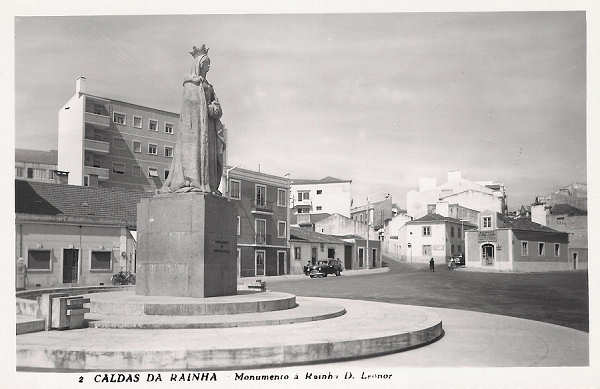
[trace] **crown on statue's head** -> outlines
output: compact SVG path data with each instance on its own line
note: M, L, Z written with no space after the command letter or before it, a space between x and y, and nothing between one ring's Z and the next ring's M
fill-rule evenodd
M206 44L201 44L203 45L199 48L195 46L193 46L192 51L188 52L193 56L205 55L207 54L209 49L204 45Z

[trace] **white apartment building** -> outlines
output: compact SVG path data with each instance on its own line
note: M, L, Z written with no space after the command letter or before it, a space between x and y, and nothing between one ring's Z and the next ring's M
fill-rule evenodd
M168 174L175 150L176 136L179 114L93 95L87 91L85 77L80 77L76 82L75 93L58 112L58 170L69 172L67 184L85 186L109 187L113 186L150 191L161 187Z
M421 178L419 181L419 188L416 190L412 190L407 193L407 202L406 206L408 215L416 219L428 214L437 212L434 207L441 207L443 203L450 205L455 204L474 211L481 212L485 210L489 210L503 214L507 211L506 195L506 191L503 184L492 181L472 181L462 178L460 171L452 171L448 173L447 182L438 186L435 178Z
M293 213L302 214L308 214L325 213L332 214L336 213L350 218L350 211L352 199L351 180L340 179L329 176L319 180L303 179L291 179L290 202L290 206L293 210Z

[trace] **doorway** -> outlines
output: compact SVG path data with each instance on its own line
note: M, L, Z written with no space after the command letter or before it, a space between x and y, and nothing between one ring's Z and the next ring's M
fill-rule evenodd
M486 244L482 245L482 263L485 265L493 265L494 261L494 246L491 244Z
M572 259L572 266L573 270L577 270L577 266L578 254L577 252L573 252Z
M265 250L256 250L255 253L255 275L258 276L264 276L265 274L265 259L266 253L265 255Z
M63 283L67 284L78 283L78 259L79 249L63 249Z
M282 275L286 274L286 252L284 251L278 251L277 254L278 260L277 258L277 263L278 275Z
M328 248L328 253L327 258L330 259L335 259L335 249L333 248Z
M358 264L359 268L362 268L364 265L364 249L363 247L359 247L358 250Z
M317 260L317 249L316 247L312 247L311 250L311 262L314 266L316 264Z
M346 245L344 248L344 263L345 269L352 269L352 255L353 249L352 251L352 246Z
M377 267L377 249L372 249L372 267L375 268Z

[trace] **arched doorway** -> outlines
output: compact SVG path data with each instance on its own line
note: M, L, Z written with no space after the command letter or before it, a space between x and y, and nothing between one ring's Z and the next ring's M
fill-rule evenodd
M482 264L485 265L493 265L494 261L495 249L494 251L494 246L495 245L487 243L489 244L484 244L481 246L482 250Z

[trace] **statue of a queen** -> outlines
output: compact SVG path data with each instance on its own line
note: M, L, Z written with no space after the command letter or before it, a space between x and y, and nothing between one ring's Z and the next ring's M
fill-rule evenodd
M222 113L221 107L212 85L205 79L210 67L210 60L208 56L208 48L203 44L199 49L195 45L190 53L193 58L191 72L184 77L183 86L183 96L175 150L169 176L161 188L161 192L170 192L183 193L192 191L219 194L218 190L223 170L223 155L225 147L224 128L220 120Z

